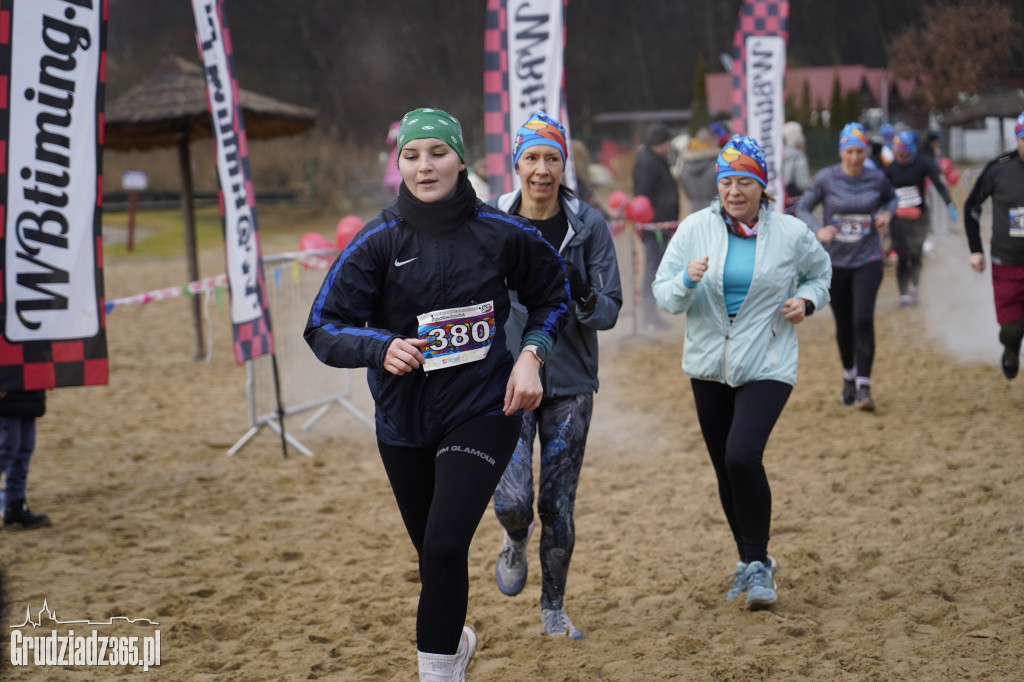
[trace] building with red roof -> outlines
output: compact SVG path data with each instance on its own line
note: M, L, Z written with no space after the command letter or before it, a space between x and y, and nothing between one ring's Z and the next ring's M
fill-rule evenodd
M785 99L802 107L804 84L808 86L811 109L826 110L830 107L834 83L838 77L841 92L843 96L852 91L858 92L864 109L880 108L889 113L889 119L898 118L902 120L924 118L924 112L908 111L916 84L915 80L895 78L887 69L865 67L861 65L788 68L786 72ZM706 84L709 109L712 115L730 112L731 73L713 73L706 76Z

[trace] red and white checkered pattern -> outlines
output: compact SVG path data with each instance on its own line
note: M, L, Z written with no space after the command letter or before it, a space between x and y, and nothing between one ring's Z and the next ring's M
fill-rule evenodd
M748 36L779 36L788 42L788 30L789 4L788 0L745 0L740 10L734 41L730 104L731 108L731 129L734 134L746 134L745 67L745 44Z
M259 356L274 353L274 343L262 264L262 254L255 201L255 190L253 186L243 114L238 94L239 90L233 53L233 46L223 0L217 0L217 11L222 35L221 40L226 53L231 88L236 109L233 118L234 130L238 143L238 156L246 187L246 194L252 218L252 238L257 250L257 286L259 293L261 316L251 321L233 324L234 349L236 361L240 364ZM220 212L223 230L225 215L223 187L219 189ZM217 159L217 136L213 136L214 158ZM216 119L208 96L208 105L211 111L211 121Z
M93 337L84 339L11 343L0 333L0 390L38 390L69 386L104 385L108 383L108 366L103 289L101 227L102 195L102 154L104 119L107 10L107 0L103 0L98 44L101 54L96 96L97 158L96 209L93 216L93 233L95 240L96 298L100 327ZM6 190L0 193L0 254L5 253L6 198L7 176L7 142L10 131L9 90L12 64L11 41L11 14L15 0L0 0L0 185ZM0 287L0 315L3 310L3 291ZM3 267L0 263L0 283L4 280Z

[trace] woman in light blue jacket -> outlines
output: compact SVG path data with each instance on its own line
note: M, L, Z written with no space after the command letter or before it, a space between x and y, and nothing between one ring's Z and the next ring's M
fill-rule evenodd
M710 206L685 218L668 246L652 286L659 307L673 314L688 313L682 368L690 377L698 419L717 477L720 498L740 556L726 599L732 601L745 591L747 605L754 608L776 601L776 561L767 555L771 512L771 493L762 462L764 446L787 401L797 377L798 348L795 325L829 301L830 258L803 221L771 210L772 197L765 192L768 177L764 154L755 139L734 135L718 157L718 196Z

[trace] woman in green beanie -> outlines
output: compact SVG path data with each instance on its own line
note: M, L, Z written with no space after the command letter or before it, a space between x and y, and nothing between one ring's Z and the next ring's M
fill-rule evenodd
M416 628L420 681L464 680L477 638L466 622L468 591L468 552L471 540L516 445L524 413L538 406L544 393L538 372L568 316L568 286L561 257L530 225L478 200L467 177L462 128L456 118L438 109L411 110L401 121L398 137L399 196L353 238L331 268L313 304L304 336L319 360L333 367L368 367L368 385L374 399L378 447L405 526L418 555L421 585ZM517 359L507 350L504 330L511 308L509 289L515 290L528 312Z

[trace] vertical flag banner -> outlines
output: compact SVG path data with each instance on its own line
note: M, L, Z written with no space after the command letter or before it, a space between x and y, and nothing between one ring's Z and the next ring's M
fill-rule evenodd
M222 0L192 0L197 33L197 43L203 60L218 178L220 206L224 238L236 361L240 364L250 359L275 352L266 294L255 202L255 191L252 183L247 144L228 24Z
M745 0L740 10L734 41L731 96L732 132L750 136L758 140L764 150L768 169L768 191L780 200L784 200L784 184L781 176L783 144L782 129L785 121L784 92L789 6L788 0Z
M108 371L102 267L102 160L107 0L0 0L0 215L0 270L2 333L0 337L0 390L37 390L65 386L102 385L108 382Z
M536 110L544 110L560 122L569 131L565 92L564 68L565 18L568 0L488 0L485 31L485 58L484 79L486 156L490 190L494 194L509 192L519 184L511 162L512 140L517 130ZM565 176L566 185L575 187L575 180L570 157Z

